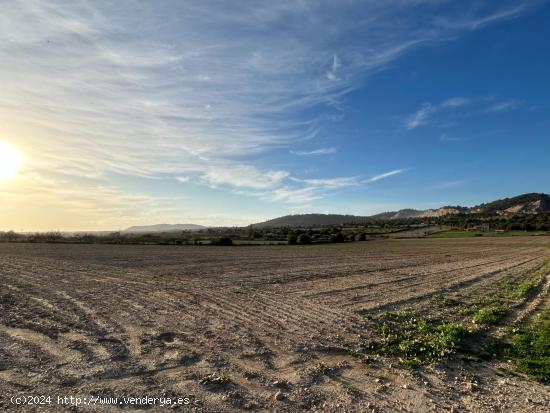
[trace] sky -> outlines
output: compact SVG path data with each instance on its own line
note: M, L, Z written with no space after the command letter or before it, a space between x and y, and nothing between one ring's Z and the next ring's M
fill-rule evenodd
M550 48L550 1L343 0L339 1L256 1L236 2L207 0L167 1L0 0L0 141L18 149L23 161L15 177L0 180L0 230L32 231L69 230L117 230L133 225L164 223L193 223L207 225L244 225L287 214L318 212L366 215L403 208L434 208L446 205L471 205L528 192L550 192Z

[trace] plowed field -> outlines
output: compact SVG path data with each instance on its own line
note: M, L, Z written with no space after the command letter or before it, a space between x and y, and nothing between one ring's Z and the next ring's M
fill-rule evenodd
M463 309L498 290L506 282L519 282L534 273L550 259L550 239L543 237L518 237L510 238L428 239L379 240L355 243L302 246L242 246L228 247L25 244L0 244L0 411L124 411L138 408L130 405L97 405L74 407L58 404L56 396L109 397L190 397L190 405L172 406L175 411L221 412L246 411L330 412L351 411L457 411L549 411L550 389L523 376L499 376L497 362L486 361L469 364L453 359L412 370L399 365L399 361L382 357L369 365L349 355L346 350L373 335L371 315L408 308L422 314L461 318L453 307L439 306L433 297L445 297L461 303ZM11 395L52 395L56 400L52 405L15 405L10 402ZM167 411L167 407L155 406L139 407L151 411ZM470 385L473 373L476 377L476 389Z

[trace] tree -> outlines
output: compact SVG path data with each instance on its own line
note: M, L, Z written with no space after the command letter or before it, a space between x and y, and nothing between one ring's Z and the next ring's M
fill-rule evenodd
M233 245L233 242L231 238L227 237L221 237L217 239L213 239L211 243L212 245L223 246L229 246Z
M300 244L309 244L311 241L311 239L309 235L304 233L305 234L300 234L297 238L297 243Z

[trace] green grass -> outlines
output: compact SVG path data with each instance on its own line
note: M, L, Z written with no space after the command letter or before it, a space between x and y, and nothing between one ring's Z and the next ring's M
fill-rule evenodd
M373 352L377 354L395 356L399 357L403 365L410 367L416 367L434 362L448 357L457 352L465 338L470 334L470 330L461 323L446 322L426 317L420 317L409 311L394 313L385 313L380 316L379 331L383 340L377 341L370 341L364 344L364 350Z
M527 281L520 283L514 290L514 297L518 299L527 297L528 296L537 288L538 284L536 281L532 280L527 280Z
M537 288L540 281L536 279L547 270L548 264L546 264L534 273L536 278L530 278L521 282L517 281L509 281L501 282L497 289L497 293L483 298L474 303L468 307L461 306L459 312L465 315L472 315L472 322L481 325L494 324L507 313L509 312L511 308L519 302L529 297Z
M497 322L497 320L507 313L508 309L502 305L497 304L486 307L482 308L478 310L472 319L472 322L476 324L493 324Z
M449 231L444 231L436 233L429 235L429 237L436 238L457 238L480 237L500 237L523 236L529 236L548 235L548 232L532 231L499 231L481 232L477 231L455 230Z
M500 281L492 294L479 299L470 304L462 303L457 298L435 293L430 299L430 304L440 310L446 307L445 314L452 310L464 323L428 316L421 316L412 311L387 312L380 314L365 313L364 316L375 325L378 331L378 338L362 342L359 348L348 350L350 355L367 363L373 362L372 354L397 357L405 367L418 367L446 359L459 352L465 359L476 360L493 358L495 354L502 354L501 348L505 349L506 357L513 360L518 370L531 376L540 381L550 382L550 309L535 320L515 329L505 345L498 339L489 340L495 348L488 348L485 340L480 338L490 338L491 330L479 326L496 324L516 306L533 295L540 283L543 275L550 271L550 263L546 263L533 273L527 274L521 279L511 279ZM472 344L483 342L481 346Z
M517 371L528 375L538 381L545 383L550 383L550 310L547 303L547 307L537 314L518 326L511 329L509 334L503 341L498 344L500 356L505 359L513 361ZM532 279L517 285L512 294L515 298L523 298L527 297L535 291L538 285L536 281ZM547 262L535 272L535 276L540 277L550 272L550 262Z
M515 366L518 371L528 375L538 381L546 383L550 383L550 310L545 310L536 317L531 320L512 330L508 338L508 342L504 344L500 355L504 358L513 360Z
M469 237L482 236L483 234L484 233L469 231L443 231L441 232L440 232L429 235L429 237L438 238L458 238Z
M548 273L550 273L550 261L543 265L536 271L534 275L537 276L542 276Z

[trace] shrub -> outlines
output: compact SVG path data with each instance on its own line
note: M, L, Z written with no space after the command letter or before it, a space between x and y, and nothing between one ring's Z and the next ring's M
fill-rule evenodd
M311 238L306 234L302 234L297 237L297 243L300 244L308 244L311 242Z
M220 238L212 240L211 245L224 246L229 246L233 245L233 242L231 238L227 237L220 237Z
M364 233L358 233L359 234L356 234L354 239L356 240L354 241L365 241L366 239L366 234Z

